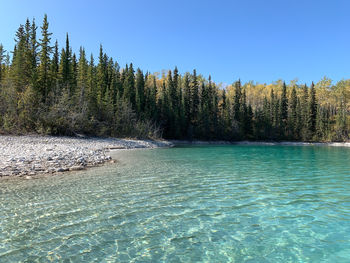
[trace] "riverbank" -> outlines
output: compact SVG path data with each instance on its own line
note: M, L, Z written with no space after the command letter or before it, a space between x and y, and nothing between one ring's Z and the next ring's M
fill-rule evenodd
M42 174L49 174L80 170L100 165L109 162L115 162L108 153L112 150L146 148L171 147L176 144L209 145L207 144L258 145L315 146L331 146L350 147L350 142L331 142L327 143L315 142L267 142L245 141L234 142L226 141L197 141L175 140L169 141L161 140L157 141L147 140L135 140L108 138L82 138L64 137L42 136L34 135L32 136L0 136L0 177L11 176L32 176Z
M203 145L211 145L209 144L218 145L272 145L293 146L327 146L346 147L350 147L350 142L298 142L284 141L280 142L266 141L200 141L196 140L192 141L182 140L171 140L170 142L174 144L182 144Z
M135 140L108 138L80 138L64 137L38 136L0 136L0 177L5 176L31 176L41 174L59 173L69 171L81 170L86 168L100 165L107 162L114 162L109 154L109 150L122 149L151 148L166 147L171 147L173 144L167 141Z

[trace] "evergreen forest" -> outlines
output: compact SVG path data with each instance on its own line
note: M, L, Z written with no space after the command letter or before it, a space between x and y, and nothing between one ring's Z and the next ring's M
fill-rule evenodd
M68 34L61 48L52 38L46 14L40 28L35 21L27 19L24 25L20 25L15 35L15 44L13 50L6 50L0 43L0 134L23 134L34 133L56 135L79 135L142 138L154 138L200 140L267 140L316 141L349 141L350 79L344 79L334 84L331 80L325 77L320 81L307 85L292 81L288 84L281 80L268 84L261 84L252 82L242 83L238 79L231 85L225 86L197 73L195 69L191 72L180 74L177 68L159 73L146 72L130 64L123 66L105 53L101 44L98 58L86 53L85 49L81 46L78 53L73 53Z

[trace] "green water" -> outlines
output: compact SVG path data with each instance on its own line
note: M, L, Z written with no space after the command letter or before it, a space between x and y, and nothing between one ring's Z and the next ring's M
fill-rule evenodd
M80 262L350 262L350 149L333 147L252 146L184 146L168 149L122 151L115 154L120 163L92 169L86 171L31 180L0 180L0 262L45 262L49 261Z

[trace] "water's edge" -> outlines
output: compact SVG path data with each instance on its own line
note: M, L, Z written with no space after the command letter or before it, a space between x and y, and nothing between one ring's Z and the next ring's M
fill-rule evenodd
M279 142L275 141L212 141L192 140L194 141L186 140L168 140L172 143L176 145L186 144L191 145L261 145L292 146L324 146L345 147L350 147L350 142L304 142L282 141Z
M87 168L99 166L105 163L115 162L108 154L111 150L122 149L157 148L174 146L171 142L163 140L139 140L108 138L85 138L65 137L43 136L0 136L1 153L0 154L0 178L5 177L28 177L28 179L39 174L53 174L62 173L70 171L86 170Z
M7 163L0 158L0 179L18 178L31 179L49 175L54 175L82 170L92 169L91 168L113 163L118 162L119 161L105 154L110 152L140 149L167 148L182 145L234 145L281 146L320 146L343 147L350 147L350 142L301 142L283 141L279 142L271 141L207 141L195 140L191 141L187 140L129 140L117 139L95 138L84 138L84 143L90 144L94 145L101 142L101 140L107 140L108 144L99 145L97 154L92 154L98 157L101 155L105 156L98 162L89 162L84 165L74 165L69 168L63 169L60 168L53 171L49 170L39 171L34 170L29 173L22 173L23 167L12 167L12 169L20 172L17 174L15 173L1 174L1 171L5 169L4 167L11 165L18 166L18 159L23 158L24 157L14 158L15 163L11 164ZM52 139L56 140L56 137L47 136L48 144L44 147L53 147L53 142L49 141ZM31 142L25 141L25 147L37 147L36 141ZM88 155L88 152L92 149L90 145L87 148L84 144L84 150L83 155ZM27 137L23 136L15 136L14 138L20 145L22 139ZM62 137L62 144L64 144L67 139L75 140L78 138ZM49 151L44 157L50 159L50 152ZM21 156L21 153L11 153L16 156ZM33 158L42 159L42 157L37 155ZM35 137L28 137L31 138L37 138Z

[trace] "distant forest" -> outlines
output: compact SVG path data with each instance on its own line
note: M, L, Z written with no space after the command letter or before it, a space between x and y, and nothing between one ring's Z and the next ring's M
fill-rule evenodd
M82 134L94 136L103 136L145 138L220 140L284 140L307 141L349 141L350 80L342 80L333 85L331 80L325 78L315 84L308 85L299 85L295 80L287 84L280 80L270 84L257 84L250 82L243 84L238 80L226 87L216 84L210 76L206 79L195 71L181 75L177 68L161 74L152 74L128 64L123 68L103 51L101 45L98 59L87 55L84 48L80 47L79 54L73 53L67 35L65 47L60 48L57 41L52 41L46 14L38 38L36 22L27 19L25 25L20 25L15 35L15 45L13 51L6 51L0 44L0 134L20 134L35 133L57 135L71 135Z

